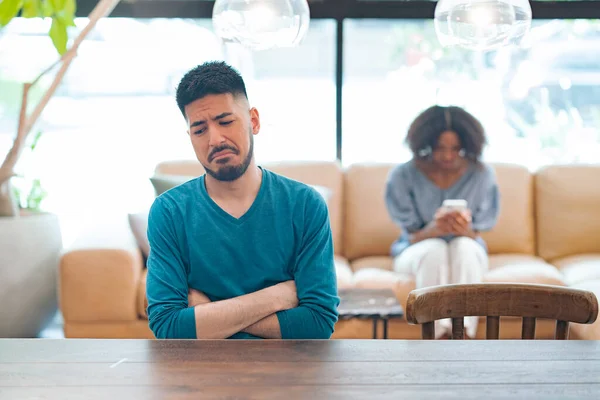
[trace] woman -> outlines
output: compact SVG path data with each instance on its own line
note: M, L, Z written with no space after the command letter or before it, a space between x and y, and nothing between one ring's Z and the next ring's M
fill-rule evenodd
M391 254L394 258L394 269L399 272L414 274L417 288L446 284L480 282L488 267L487 245L478 233L490 230L495 226L499 210L499 194L494 170L480 161L483 147L486 143L485 132L480 122L466 111L458 107L433 106L421 113L413 122L408 131L406 141L413 154L411 160L394 168L388 176L385 195L386 206L393 221L402 228L402 234L391 246ZM441 207L445 199L459 199L466 200L468 207L465 211L449 211ZM451 320L436 321L436 338L451 334ZM466 317L465 322L465 334L472 338L476 335L478 317Z

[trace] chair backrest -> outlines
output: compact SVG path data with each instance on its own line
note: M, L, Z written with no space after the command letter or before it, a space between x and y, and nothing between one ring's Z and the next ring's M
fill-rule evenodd
M536 318L557 320L555 339L568 339L569 323L591 324L596 320L598 313L598 302L594 293L579 289L547 285L504 283L482 283L480 284L459 284L436 286L412 290L407 298L406 317L409 324L422 324L422 339L434 339L435 335L434 321L442 319L452 318L452 339L464 339L464 317L473 316L487 316L486 339L498 339L500 317L522 317L522 339L534 339Z

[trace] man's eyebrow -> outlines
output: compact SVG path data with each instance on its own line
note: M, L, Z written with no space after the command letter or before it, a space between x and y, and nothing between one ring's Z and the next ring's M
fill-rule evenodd
M214 117L213 120L219 120L232 115L232 113L230 112L224 112ZM191 127L195 127L201 125L206 124L206 120L199 120L194 122L189 126Z
M230 112L223 112L212 119L217 120L222 119L228 116L230 116L233 114Z
M204 124L206 124L206 121L204 120L200 120L193 122L190 126L190 127L194 127Z

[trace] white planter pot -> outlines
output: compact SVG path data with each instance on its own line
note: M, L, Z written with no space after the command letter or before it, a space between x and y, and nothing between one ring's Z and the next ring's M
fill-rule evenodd
M62 249L62 241L58 217L54 214L40 213L17 217L0 217L0 337L36 337L51 321L57 311L58 267Z

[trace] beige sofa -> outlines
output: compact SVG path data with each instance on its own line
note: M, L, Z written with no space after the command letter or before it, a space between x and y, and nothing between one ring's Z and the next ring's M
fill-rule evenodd
M501 212L496 229L484 234L490 248L490 270L485 277L486 282L528 282L575 286L592 290L600 297L600 166L552 166L533 174L522 166L495 164L501 195ZM146 318L145 275L141 253L126 222L96 229L91 236L85 236L62 256L60 271L60 304L64 319L65 337L108 338L153 338ZM332 190L329 207L336 257L338 287L392 287L403 306L410 290L414 288L414 277L392 272L392 259L388 256L390 246L400 232L388 217L383 201L384 185L392 164L356 164L344 169L337 162L287 162L265 165L268 169L309 184L325 186ZM333 338L371 338L372 324L362 320L346 320L337 322ZM203 173L202 167L195 161L164 162L157 166L156 173L176 175L198 175ZM390 321L389 338L420 338L420 328L401 321ZM600 339L600 322L592 325L572 325L571 338ZM521 320L507 318L501 321L500 338L520 338ZM554 321L539 321L537 328L537 338L552 338ZM485 322L482 318L478 338L485 335Z

